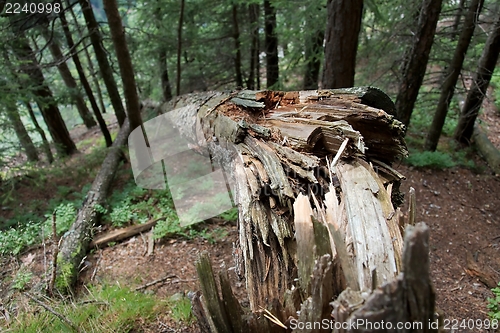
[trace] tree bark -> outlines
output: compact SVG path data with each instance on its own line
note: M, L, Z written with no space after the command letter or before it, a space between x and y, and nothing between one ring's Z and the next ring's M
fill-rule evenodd
M423 0L418 21L418 26L413 40L413 44L407 58L404 63L402 70L402 79L399 85L399 89L395 104L398 118L401 121L408 127L415 102L417 98L419 90L422 84L432 45L434 40L435 32L441 9L442 0Z
M247 82L247 89L260 89L259 70L259 25L258 21L259 15L259 4L249 4L248 8L251 33L250 63L249 70L249 74Z
M235 73L236 83L237 87L243 88L243 80L241 70L241 54L240 39L240 35L238 23L238 18L237 14L238 12L238 8L236 4L232 4L232 13L233 31L233 35L235 46L235 54L234 59Z
M278 40L276 32L276 8L272 5L270 0L264 0L264 13L265 25L264 29L265 33L265 41L266 63L266 76L267 82L266 84L267 88L279 88L279 68L278 45Z
M486 44L478 64L478 67L474 75L472 85L467 95L466 100L461 112L454 136L457 141L464 144L469 145L474 129L474 124L487 91L488 86L499 56L500 48L500 14L498 14L494 27L487 39Z
M122 79L127 110L127 114L129 119L131 130L141 126L142 122L140 111L140 104L132 61L130 55L121 18L118 9L117 0L103 0L104 7L108 20L110 30L119 66Z
M453 97L455 86L461 71L465 57L467 51L474 32L478 17L483 5L484 0L472 0L464 21L464 25L452 60L446 73L445 80L442 86L440 97L434 117L425 142L425 149L431 151L435 151L444 125L449 106Z
M108 91L108 95L110 99L114 109L116 117L121 127L126 117L122 102L113 73L113 71L110 65L102 43L102 38L97 21L96 20L90 4L89 0L79 0L89 33L101 74Z
M337 88L352 87L354 84L354 80L357 48L363 10L363 0L328 0L327 8L328 12L325 47L325 61L323 77L323 88Z
M30 77L31 81L34 85L33 94L37 97L36 101L48 128L57 150L60 155L71 155L77 151L76 147L70 136L50 89L46 84L44 77L37 60L29 44L24 36L19 36L14 47L14 51L19 59L24 62L21 69L24 73Z
M30 103L26 102L25 104L28 110L28 112L30 116L31 121L32 121L36 131L37 131L42 139L42 146L48 162L51 164L53 163L53 155L51 150L50 145L46 137L45 132L41 127L38 122L35 115L32 107Z
M57 274L55 286L60 291L66 293L72 289L76 281L79 270L79 265L89 249L89 245L92 240L92 231L95 226L99 225L101 214L99 208L105 205L107 195L111 187L112 182L122 156L122 149L126 142L131 129L127 118L121 128L119 133L112 146L108 148L108 152L99 172L92 184L91 188L83 202L82 207L78 212L77 218L69 230L62 236L61 245L58 257Z
M25 153L27 157L29 162L35 162L39 160L38 154L36 148L27 131L22 121L16 106L16 102L8 100L6 107L7 116Z
M89 129L97 125L86 105L77 83L73 77L58 43L54 36L45 25L42 29L42 33L49 47L49 49L57 65L58 70L66 86L70 92L72 98L77 108L78 112L86 127Z
M455 20L452 27L452 32L450 38L451 40L455 40L457 33L458 35L460 23L463 13L465 6L465 0L460 0L457 10L457 13L455 17Z
M182 34L184 15L185 0L180 0L180 10L178 26L177 37L178 38L177 45L177 59L176 88L176 92L177 96L180 96L181 84L181 65L182 43Z
M108 148L112 143L112 139L106 124L103 118L100 110L94 97L92 90L88 81L85 75L84 70L77 52L76 51L74 42L65 17L64 11L61 11L59 15L69 49L74 49L72 53L72 59L74 63L78 73L80 80L88 98L95 116L97 120L101 131L105 139L106 145Z

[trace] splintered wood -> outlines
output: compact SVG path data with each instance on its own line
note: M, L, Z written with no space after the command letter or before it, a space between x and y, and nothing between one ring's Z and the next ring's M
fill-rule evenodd
M247 314L244 325L238 320L238 327L252 327L264 332L280 330L289 319L312 320L331 319L333 301L346 289L363 305L367 295L393 281L401 274L403 266L403 230L407 222L397 207L403 201L398 184L405 178L390 165L406 156L408 152L403 138L405 130L404 125L394 118L394 105L386 95L378 89L366 87L335 90L287 92L267 91L242 91L231 94L212 92L185 96L164 106L163 111L189 106L197 108L196 114L214 160L220 161L229 181L239 209L239 240L236 250L236 271L246 282L251 315L269 311L267 322ZM219 292L220 301L197 299L197 313L213 317L213 321L205 319L211 331L226 331L232 324L227 320L229 313L224 301L234 303L224 284L222 293L202 282L204 295L212 298ZM199 265L200 279L210 279ZM342 312L343 319L349 318L349 313ZM203 267L208 265L205 257Z

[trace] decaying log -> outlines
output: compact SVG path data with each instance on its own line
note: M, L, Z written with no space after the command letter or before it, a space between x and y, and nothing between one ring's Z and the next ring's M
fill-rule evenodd
M183 96L164 105L161 109L169 114L183 136L194 144L198 142L196 132L202 132L208 143L208 149L214 161L220 163L226 174L239 209L238 231L239 239L235 252L237 274L245 278L250 308L240 310L222 277L218 288L214 276L207 264L209 258L199 259L198 270L204 296L193 300L194 311L203 317L204 330L212 332L238 330L246 325L253 331L266 332L282 331L293 320L305 321L331 319L331 302L347 289L359 299L396 281L404 266L402 230L407 221L397 207L403 202L398 183L405 177L391 167L392 163L408 154L403 137L406 128L392 115L395 107L386 95L374 88L354 88L350 89L288 92L270 91L239 91L232 93L209 92Z
M63 236L58 258L58 268L56 282L56 287L62 292L66 292L70 291L76 281L80 266L85 257L92 239L92 229L99 224L100 214L100 210L95 207L103 206L109 190L117 168L122 157L122 148L126 143L130 129L128 120L125 120L112 146L108 148L108 152L94 181L78 213L75 221L70 228Z
M89 248L102 248L108 245L109 243L121 241L149 230L155 226L158 221L165 218L160 218L142 224L134 225L124 228L116 229L102 235L91 241Z
M495 174L500 174L500 152L491 142L483 131L479 126L475 126L472 138L473 138L475 144L479 151Z

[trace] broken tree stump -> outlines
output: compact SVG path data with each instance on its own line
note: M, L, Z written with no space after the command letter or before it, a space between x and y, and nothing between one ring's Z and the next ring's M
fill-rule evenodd
M185 95L161 106L162 112L167 112L185 139L197 145L201 133L207 141L207 148L215 162L220 163L226 175L239 211L238 229L239 237L235 250L236 273L245 280L250 307L242 310L241 319L234 321L234 300L227 283L206 283L211 274L206 258L197 266L204 294L193 298L193 305L204 331L221 332L238 330L246 325L253 331L265 332L284 331L295 320L332 320L332 302L347 289L364 305L367 296L395 281L403 269L403 230L407 222L397 207L403 202L398 184L405 178L390 165L408 154L404 139L405 126L393 117L394 105L384 93L374 88L354 88L349 89L287 92L271 91L239 91L232 93L211 92ZM428 304L418 303L419 311L427 312L434 304L431 299ZM337 320L348 319L350 314L343 313ZM428 254L421 252L422 259Z

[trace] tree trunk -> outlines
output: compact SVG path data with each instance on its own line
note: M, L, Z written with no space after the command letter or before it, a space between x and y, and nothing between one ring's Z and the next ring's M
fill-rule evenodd
M16 106L16 103L12 100L7 99L6 112L9 120L24 151L27 157L29 162L35 162L39 160L38 154L36 148L27 131L22 121Z
M418 22L418 26L413 40L413 44L407 58L404 63L402 71L402 79L399 85L399 90L395 104L398 117L407 127L409 125L411 116L418 93L424 78L426 68L429 58L430 51L434 40L435 32L441 9L442 0L423 0Z
M112 39L114 45L122 79L127 110L131 130L141 126L142 122L140 111L140 104L133 66L126 40L121 18L118 9L117 0L103 0L104 8L107 16Z
M99 225L101 213L98 208L105 205L107 195L111 187L112 182L120 161L123 155L122 150L127 141L130 130L128 119L126 119L122 126L118 135L113 144L108 150L107 155L103 162L100 170L82 204L82 208L78 212L76 219L69 230L62 236L60 249L57 261L57 269L56 288L62 292L66 293L72 289L76 281L78 275L80 263L87 253L92 239L92 231L95 226Z
M456 14L454 22L452 28L452 32L450 38L452 41L455 40L457 33L458 35L460 23L463 13L465 6L465 0L460 0L457 10L457 14Z
M404 177L389 165L408 153L403 139L404 126L375 105L382 105L390 112L395 112L386 95L373 88L347 89L291 92L259 91L242 91L232 94L214 92L186 95L161 107L174 121L181 128L192 128L187 119L198 119L200 129L207 138L215 138L208 146L212 159L221 163L239 208L238 232L239 240L235 249L236 273L245 276L250 309L244 309L233 295L226 272L221 272L217 280L207 257L203 255L197 265L203 297L197 294L192 295L193 312L197 315L203 331L222 332L280 332L295 319L304 322L332 320L345 322L352 318L368 318L374 321L420 321L427 323L434 313L434 296L429 278L428 232L424 225L408 232L404 254L401 230L406 222L396 207L401 201L398 185ZM186 140L198 140L196 133L185 132ZM159 142L152 132L147 134L149 142ZM394 318L388 308L396 310ZM374 313L383 314L375 320ZM427 326L423 331L431 331Z
M487 162L488 164L495 174L500 175L500 152L491 142L488 137L478 125L475 125L473 134L472 138L478 150Z
M34 84L33 93L36 97L38 106L46 123L57 150L60 155L71 155L77 151L76 147L70 136L50 89L46 84L44 77L37 60L29 44L24 36L19 36L14 47L14 51L19 59L24 62L21 69L24 73L30 77L32 83Z
M53 163L53 155L51 150L50 145L46 137L45 132L41 127L38 122L35 115L32 107L30 103L26 102L25 104L28 110L28 112L30 116L31 121L32 121L36 131L37 131L42 139L42 146L48 162L51 164Z
M267 88L278 88L279 84L279 68L278 45L278 40L276 32L276 8L272 5L270 0L264 0L264 4L265 26L264 30L265 32L265 41L266 63L266 76L267 82L266 84Z
M182 34L184 15L185 0L180 0L180 10L178 27L177 36L178 39L177 44L177 67L176 88L176 92L177 96L180 96L181 82L181 65L182 43Z
M59 15L64 32L67 42L69 48L73 50L72 55L72 59L74 63L78 73L80 80L88 98L90 102L92 109L97 120L101 131L105 139L106 145L108 148L112 143L112 139L106 124L103 118L100 110L94 97L92 90L88 81L85 75L84 70L77 52L76 51L72 36L68 26L68 23L65 17L64 11L61 11Z
M241 55L240 38L240 34L239 30L237 12L238 14L238 8L236 4L233 4L232 7L233 32L233 36L235 45L235 58L234 56L235 73L236 83L237 87L243 88L243 82L241 70Z
M116 117L121 127L126 117L122 102L113 73L113 71L110 65L102 43L102 37L99 30L99 26L96 20L90 4L89 0L79 0L80 5L85 19L90 36L90 39L93 46L96 57L101 73L101 75L107 88L108 94L114 109Z
M326 31L325 52L325 61L323 77L323 88L337 88L352 87L354 83L355 68L359 34L360 30L363 10L363 0L327 0L328 15Z
M249 17L251 33L250 63L249 75L247 82L247 89L260 89L259 76L259 25L258 19L259 17L259 4L249 4L248 11L249 9ZM257 78L257 84L255 83Z
M431 151L435 151L444 125L449 106L453 96L456 83L462 68L466 53L470 44L475 28L478 17L483 5L484 0L472 0L464 21L464 25L452 60L446 73L445 80L442 86L440 98L437 107L425 144L425 149Z
M53 34L44 26L42 29L42 33L49 47L49 49L57 65L58 70L66 86L70 92L72 98L77 108L79 114L87 128L91 128L97 125L86 105L82 95L76 82L72 75L70 70L66 63L66 61L58 43Z
M171 100L172 98L172 93L169 79L167 61L167 52L166 48L162 47L159 52L159 62L161 81L163 100L166 102Z
M478 64L477 70L473 78L472 86L469 90L465 103L463 106L454 136L458 142L469 145L474 128L474 124L487 91L488 86L499 56L500 48L500 15L499 13L493 29L487 39L486 44Z
M103 114L106 113L106 108L104 104L102 93L98 77L93 65L90 54L88 50L88 46L91 45L91 42L87 43L83 42L83 50L85 54L87 61L89 71L93 81L93 83L97 92L100 108ZM83 32L78 22L78 20L75 14L72 6L70 6L69 11L72 17L80 38L83 38ZM64 12L61 13L64 14Z
M305 57L306 67L304 77L304 83L303 85L305 90L316 89L318 88L318 81L321 64L321 53L323 45L324 37L324 32L321 30L315 30L311 35L306 36L305 47Z

